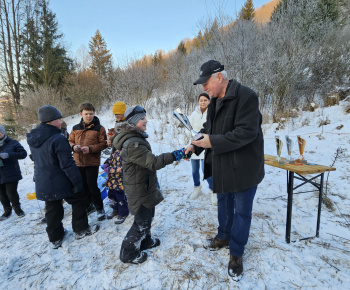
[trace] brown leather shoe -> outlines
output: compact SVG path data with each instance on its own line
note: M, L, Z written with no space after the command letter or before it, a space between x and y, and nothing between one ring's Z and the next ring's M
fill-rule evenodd
M243 276L243 264L242 257L238 257L230 255L230 260L228 266L228 273L231 278L235 281L238 282Z
M224 247L227 248L228 248L229 244L229 240L224 240L220 239L216 236L213 238L207 239L204 245L202 246L206 249L208 249L211 251L216 251Z

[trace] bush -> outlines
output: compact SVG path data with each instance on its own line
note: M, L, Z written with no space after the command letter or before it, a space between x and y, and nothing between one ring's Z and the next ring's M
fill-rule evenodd
M19 110L19 114L18 125L22 126L27 128L32 126L32 124L38 123L37 112L40 107L46 105L50 105L54 106L61 111L62 115L65 116L70 115L72 111L72 107L71 104L63 99L58 92L51 88L42 86L35 91L26 91L23 96L23 100L22 105Z
M337 96L332 95L330 96L325 96L324 99L324 107L331 107L329 106L339 105L339 97Z

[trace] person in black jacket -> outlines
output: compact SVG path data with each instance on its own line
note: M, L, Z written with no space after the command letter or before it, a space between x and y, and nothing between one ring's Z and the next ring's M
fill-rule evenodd
M98 230L98 226L93 229L89 227L86 209L86 201L85 197L82 193L82 180L81 175L72 157L71 150L68 140L61 134L62 114L58 109L49 105L38 108L38 116L41 123L27 135L27 143L29 144L34 164L34 172L36 192L37 199L45 201L45 205L46 211L45 216L47 224L46 230L50 241L55 249L61 246L63 240L66 232L62 225L62 221L64 214L64 209L62 203L63 198L68 203L72 205L72 227L77 240Z
M18 161L18 159L22 159L26 158L27 154L26 150L22 146L18 141L12 139L7 135L4 127L0 125L0 199L2 206L3 204L4 211L3 215L0 217L0 221L7 219L11 215L13 207L15 212L19 217L23 217L25 214L21 208L19 196L17 191L18 183L22 178L22 177Z
M239 281L243 274L243 264L242 257L248 240L251 222L253 201L258 185L264 177L264 144L261 126L262 116L259 110L259 98L254 91L235 80L229 80L222 64L217 61L211 60L201 65L200 77L193 85L202 84L203 88L212 98L211 102L208 107L207 119L202 130L204 138L198 141L192 141L191 145L186 148L186 153L191 152L198 154L205 148L205 160L204 179L213 176L213 191L217 193L218 203L218 232L216 236L206 241L205 248L215 251L223 247L229 247L230 257L228 268L228 273L234 281Z

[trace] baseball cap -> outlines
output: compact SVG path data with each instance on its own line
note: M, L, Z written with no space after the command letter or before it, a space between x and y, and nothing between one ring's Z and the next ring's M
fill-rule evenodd
M201 84L205 83L210 77L213 74L224 70L224 65L221 65L220 61L210 60L202 64L200 71L200 75L199 79L195 82L194 81L194 85Z

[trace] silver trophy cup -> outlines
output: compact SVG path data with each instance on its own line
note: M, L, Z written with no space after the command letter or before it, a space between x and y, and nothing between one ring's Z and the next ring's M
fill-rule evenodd
M293 161L291 154L292 154L293 143L292 139L289 138L289 135L287 135L285 136L286 140L288 156L286 159L286 162L290 164L294 163L294 159Z
M183 114L179 108L177 108L174 112L173 110L173 114L185 127L187 129L191 132L192 138L195 141L199 140L203 138L203 136L202 134L195 131L193 129L187 116Z

